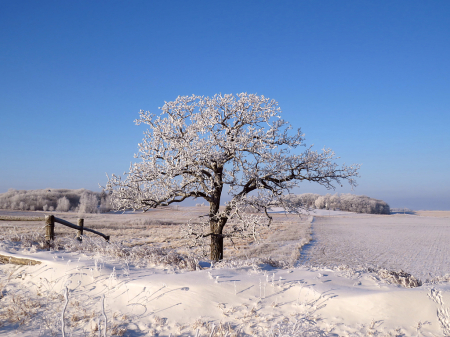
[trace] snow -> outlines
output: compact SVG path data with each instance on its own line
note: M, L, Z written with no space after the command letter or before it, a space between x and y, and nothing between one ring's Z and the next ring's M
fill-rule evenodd
M212 324L225 335L225 329L240 336L272 336L271 331L280 321L282 327L291 324L297 319L304 324L302 328L319 329L329 336L406 335L442 336L450 320L447 314L450 303L450 284L439 280L414 288L405 288L395 284L389 284L375 273L361 267L365 262L396 270L402 268L416 276L431 273L435 276L443 276L448 269L448 218L403 215L383 216L353 214L315 215L312 225L313 241L301 256L307 260L290 269L279 269L264 265L219 268L204 261L202 270L190 271L175 270L169 266L149 266L142 268L103 256L57 251L17 251L3 246L0 254L42 261L40 265L24 266L0 265L0 283L5 283L10 274L9 280L2 293L0 314L3 319L0 333L21 336L42 336L61 335L60 317L64 302L62 295L66 285L69 290L69 303L66 315L66 336L80 336L99 335L94 326L101 321L101 298L105 294L105 307L108 320L108 335L126 328L125 336L195 336L198 328L201 336L209 336ZM4 318L15 313L19 318L21 307L26 307L30 313L36 311L23 324L7 322ZM27 307L25 299L40 302L40 308ZM24 300L15 304L11 301L12 295ZM311 336L320 335L316 330ZM8 305L13 312L7 313Z
M372 267L379 267L391 270L403 270L425 281L427 279L442 276L450 272L450 222L448 218L439 218L409 215L395 215L391 216L381 215L349 214L341 217L316 217L313 225L313 244L303 250L303 261L316 266L321 265L335 266L345 264L355 267L363 266Z

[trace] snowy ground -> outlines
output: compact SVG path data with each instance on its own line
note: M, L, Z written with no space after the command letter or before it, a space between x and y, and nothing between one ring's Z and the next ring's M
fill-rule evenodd
M407 215L392 215L394 216L353 214L339 217L316 217L312 226L313 238L312 244L305 248L302 255L302 261L316 266L322 265L335 266L345 264L355 267L362 266L375 267L379 266L391 270L403 270L423 280L435 278L450 273L450 218Z
M198 330L200 336L281 336L284 329L290 329L285 336L442 336L450 334L450 284L444 275L449 271L447 246L450 218L446 215L438 217L405 215L381 216L330 213L324 214L299 218L280 215L274 225L277 230L266 234L262 247L253 245L245 251L246 257L237 253L226 263L211 266L206 260L200 260L200 266L196 271L180 270L170 265L132 262L122 257L105 254L100 250L87 252L47 251L21 245L19 237L26 239L25 230L42 230L42 224L1 222L3 237L0 254L31 259L42 262L34 266L0 264L0 335L37 336L61 336L61 315L65 304L64 290L67 285L69 299L64 319L66 336L97 336L104 325L101 301L104 295L107 321L107 335L143 336L195 336ZM118 235L129 236L128 245L139 248L152 245L182 250L181 238L177 236L177 223L202 211L195 208L180 209L178 213L156 210L150 223L146 215L119 215L86 217L85 226L89 223L116 236L111 245L119 245ZM402 269L420 278L431 273L432 281L415 288L405 288L375 272L368 272L367 265L396 270ZM298 255L295 251L312 235L312 242L304 247L300 261L284 268L275 268L254 258L256 254L265 254L273 258L290 259ZM128 224L128 232L120 228ZM230 256L234 249L227 247ZM170 217L175 221L167 222Z

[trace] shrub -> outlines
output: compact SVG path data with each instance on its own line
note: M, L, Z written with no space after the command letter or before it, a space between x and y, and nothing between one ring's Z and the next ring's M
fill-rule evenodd
M84 213L97 213L98 211L98 205L99 201L96 195L91 193L83 193L80 199L79 208L79 212Z
M70 203L66 196L62 197L63 198L58 199L57 204L56 211L66 212L69 211L70 207Z

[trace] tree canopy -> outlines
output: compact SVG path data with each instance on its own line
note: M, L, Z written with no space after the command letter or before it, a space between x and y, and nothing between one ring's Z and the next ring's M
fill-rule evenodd
M331 149L323 149L320 153L309 147L299 154L295 149L305 144L300 129L293 131L291 125L281 119L281 110L275 100L253 94L242 93L235 95L216 95L212 97L194 96L179 96L175 101L165 102L159 115L141 111L136 123L149 125L139 146L139 153L134 156L141 161L131 165L124 178L112 174L105 189L112 192L113 205L118 210L134 209L146 210L159 206L166 206L184 201L188 198L204 198L209 204L209 231L191 234L211 237L211 260L223 259L223 238L229 235L222 231L230 218L241 217L237 209L242 206L252 206L268 215L268 208L278 206L291 210L286 198L281 197L304 181L315 182L330 189L345 179L353 186L357 185L354 178L358 176L359 165L340 166L333 161L337 158ZM231 199L223 209L219 209L225 185L229 187L228 195Z

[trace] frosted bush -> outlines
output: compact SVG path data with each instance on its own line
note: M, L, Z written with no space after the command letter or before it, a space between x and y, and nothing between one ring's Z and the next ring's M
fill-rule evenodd
M69 211L70 207L70 203L67 197L63 197L59 199L58 198L57 204L56 211L66 212Z
M110 195L106 195L106 193L101 193L100 198L100 203L99 210L101 213L105 213L110 211L112 210L111 197Z
M339 195L335 194L336 195L332 195L329 199L328 205L330 209L334 210L339 209L341 208L340 199Z
M324 209L326 204L325 199L325 197L321 196L319 197L318 197L314 204L315 206L315 208L320 209Z
M410 274L403 271L404 270L397 271L399 272L393 271L389 271L385 269L380 269L377 273L380 278L386 280L388 283L397 284L407 288L411 288L418 287L422 285L422 282Z
M98 207L97 209L98 204L98 200L96 195L88 193L85 193L81 196L80 201L79 208L79 212L84 213L97 213L98 211Z

